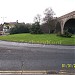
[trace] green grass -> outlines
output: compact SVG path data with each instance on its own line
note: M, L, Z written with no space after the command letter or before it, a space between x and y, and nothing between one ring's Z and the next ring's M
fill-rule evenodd
M0 40L12 41L17 42L22 42L33 43L46 44L56 44L69 45L75 45L75 35L72 36L72 38L68 38L56 36L56 34L14 34L14 35L0 36Z

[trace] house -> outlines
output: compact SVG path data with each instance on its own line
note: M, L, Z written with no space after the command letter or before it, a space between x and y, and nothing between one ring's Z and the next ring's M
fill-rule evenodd
M10 28L14 27L17 22L4 22L4 24L0 24L0 35L6 34L9 33L10 29Z
M5 22L3 26L3 29L4 33L9 33L10 29L11 28L15 26L16 22L8 22L10 23L6 22Z
M10 29L12 28L17 24L18 24L18 20L15 22L4 22L4 24L0 25L0 32L1 36L3 34L9 34ZM19 24L23 24L24 23L19 23Z

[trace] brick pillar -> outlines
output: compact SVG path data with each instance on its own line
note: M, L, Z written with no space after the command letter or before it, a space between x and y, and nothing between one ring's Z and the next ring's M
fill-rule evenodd
M61 22L61 34L65 33L64 32L64 25L62 24L64 24L62 20Z

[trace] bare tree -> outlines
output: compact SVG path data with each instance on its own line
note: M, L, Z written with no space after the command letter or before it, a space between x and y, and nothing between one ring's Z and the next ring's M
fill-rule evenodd
M41 15L39 14L37 14L35 18L34 16L34 22L39 22L40 24L41 19Z
M46 23L47 24L49 29L49 34L51 30L51 27L53 23L52 24L54 17L55 13L54 12L52 9L53 8L46 8L44 12L45 17L43 19L44 23Z

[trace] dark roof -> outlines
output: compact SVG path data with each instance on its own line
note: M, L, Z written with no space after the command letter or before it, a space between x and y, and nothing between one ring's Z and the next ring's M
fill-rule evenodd
M16 24L18 22L9 22L9 24Z
M18 22L6 22L3 24L16 24Z

